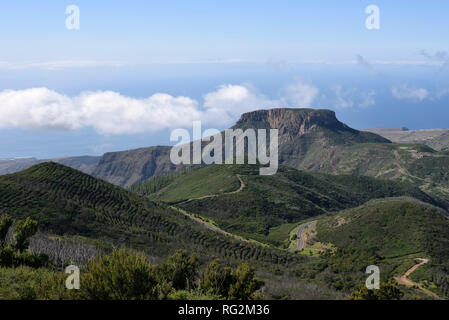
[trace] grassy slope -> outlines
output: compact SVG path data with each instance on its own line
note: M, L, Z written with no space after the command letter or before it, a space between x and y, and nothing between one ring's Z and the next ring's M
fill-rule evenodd
M53 163L44 163L18 173L0 177L0 214L6 212L15 217L30 216L38 220L43 230L59 235L77 235L101 240L121 246L127 246L143 250L154 256L165 257L180 248L201 253L201 259L208 260L214 257L219 257L231 263L246 260L271 268L274 264L283 268L290 264L298 264L299 258L285 252L239 241L206 229L202 226L181 214L161 204L156 204L140 196L67 167Z
M432 199L418 189L407 185L365 177L347 176L335 176L317 173L308 173L285 167L281 167L275 176L260 176L257 166L242 166L216 165L190 172L175 179L167 186L149 196L153 199L172 202L215 194L222 194L217 197L200 199L178 204L184 209L192 213L206 217L212 220L223 229L229 232L275 245L283 245L287 239L292 228L300 221L331 211L335 211L356 206L375 198L406 195L415 197L432 203ZM237 190L239 186L236 174L240 174L246 185L240 193L225 194L229 192Z

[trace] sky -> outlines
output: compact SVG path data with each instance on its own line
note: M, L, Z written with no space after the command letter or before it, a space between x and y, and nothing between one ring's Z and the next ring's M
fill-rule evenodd
M202 0L180 1L56 1L42 0L38 2L16 0L0 2L0 158L32 157L45 158L81 155L99 155L106 152L156 145L170 145L170 131L176 128L190 128L194 120L201 120L204 128L224 129L232 125L243 112L278 107L307 107L334 109L340 120L355 128L366 128L380 126L405 126L411 129L449 128L449 42L446 37L449 26L449 2L441 0L429 1L348 0L339 2L327 0L309 1ZM371 14L365 11L370 4L379 7L379 29L368 29L365 22ZM72 5L79 9L79 29L68 29L66 22L73 12L66 13L67 7Z

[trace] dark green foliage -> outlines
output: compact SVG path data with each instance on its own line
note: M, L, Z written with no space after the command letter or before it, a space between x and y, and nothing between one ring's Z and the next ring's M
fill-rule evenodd
M42 254L38 255L31 253L27 251L19 251L14 248L10 246L3 247L5 248L0 248L0 267L11 267L26 266L34 268L47 267L51 266L48 256Z
M150 266L145 256L138 253L128 252L124 249L119 250L115 249L109 256L103 256L91 261L81 279L80 290L80 297L84 299L93 300L132 300L153 299L157 298L157 283Z
M26 219L17 221L13 235L15 242L14 246L9 245L5 246L0 246L0 267L6 267L10 268L13 267L26 266L34 268L47 267L51 266L48 256L43 254L34 254L28 251L29 242L30 238L36 233L38 222L28 218ZM4 215L0 221L0 229L7 231L12 224L12 220L8 215Z
M247 263L242 263L237 269L233 275L234 281L230 287L229 291L228 298L232 300L247 300L251 299L252 295L263 286L263 282L256 279L255 276L255 270L252 266Z
M366 285L357 291L353 292L348 299L351 300L399 300L405 295L399 288L396 283L392 281L388 281L388 282L380 284L380 289L376 290L370 290L366 288Z
M0 247L3 247L5 243L7 234L9 229L11 226L13 222L12 218L9 215L5 214L0 218Z
M222 297L226 299L235 300L248 300L252 298L256 291L262 287L264 283L256 279L254 266L253 267L247 263L240 264L235 272L230 268L221 264L217 258L208 265L205 271L202 286L205 291Z
M232 269L229 267L222 265L218 259L214 259L207 267L204 274L204 279L202 284L205 291L224 297L228 297L229 292L230 288L234 281L234 275Z
M161 283L168 283L176 290L181 290L188 289L192 288L195 281L197 277L199 265L198 258L196 254L189 255L187 251L183 250L178 250L174 255L170 256L167 260L156 267L157 280Z
M20 220L16 223L13 236L15 243L15 247L21 252L28 248L30 239L37 231L38 223L29 217L24 220Z
M80 271L80 288L76 290L66 290L66 283L67 275L63 272L54 272L41 268L39 272L22 267L11 269L0 268L0 281L4 281L6 285L0 284L0 300L4 291L8 292L8 297L13 296L13 291L17 292L13 298L26 299L117 300L146 300L169 299L252 299L264 283L255 278L255 269L247 263L241 264L234 273L231 268L222 266L218 260L213 261L206 269L204 282L200 282L198 260L195 256L181 250L155 266L151 266L145 255L124 249L114 249L110 255L101 255L90 261L88 265ZM18 284L11 279L19 279Z

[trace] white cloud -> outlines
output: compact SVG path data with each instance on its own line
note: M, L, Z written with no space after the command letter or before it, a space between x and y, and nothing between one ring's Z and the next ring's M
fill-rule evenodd
M182 126L201 117L201 112L198 108L198 104L195 100L185 97L175 97L165 94L156 94L144 99L137 99L123 96L118 93L109 91L87 92L72 98L45 88L34 88L23 90L7 90L0 93L0 127L16 127L28 129L59 129L72 130L84 127L92 127L102 134L114 134L133 133L159 130L164 128Z
M293 107L309 107L318 93L318 89L301 81L287 87L285 96L277 100L268 98L249 85L223 85L213 92L205 94L203 107L194 99L182 96L177 97L162 93L158 93L146 98L139 99L125 96L113 91L84 92L77 96L72 97L44 88L36 88L21 90L7 90L0 92L0 128L49 129L74 130L86 127L90 127L102 134L122 134L146 132L152 132L169 128L190 127L193 121L200 120L208 124L225 125L232 124L242 113L254 110L288 106Z
M362 108L366 108L375 105L375 99L376 93L374 90L364 91L360 91L355 88L346 88L341 85L335 85L331 87L331 97L326 97L323 99L325 103L340 109L357 107Z
M332 89L335 95L335 101L333 105L337 108L349 108L354 106L354 102L352 97L354 93L354 89L350 90L344 90L342 85L337 85L332 88Z
M392 93L395 98L401 100L405 99L412 100L416 100L421 101L425 99L429 96L429 92L427 89L423 88L411 88L406 85L402 85L402 86L392 88Z
M271 99L260 93L253 87L249 85L221 85L217 91L204 95L204 106L206 109L205 117L212 122L219 120L228 123L234 120L242 113L259 109L266 109L280 107L286 107L301 108L310 107L317 96L319 91L317 88L301 81L298 81L287 86L282 97L278 99Z
M71 130L80 128L82 125L80 122L79 111L73 100L66 96L44 88L35 88L24 90L7 90L0 92L0 127L19 127L29 129L62 129Z
M370 91L363 93L361 93L360 98L359 107L364 108L366 108L370 106L375 105L375 98L376 94L374 90L370 90Z
M310 107L318 95L319 91L317 88L301 81L297 81L296 83L289 85L286 89L286 93L283 99L284 103L293 107L300 108Z
M226 122L230 122L244 112L252 111L258 109L271 108L280 106L280 101L269 99L262 94L258 93L256 89L248 85L224 85L219 87L217 91L204 95L204 106L207 112L206 117L213 122L220 119Z

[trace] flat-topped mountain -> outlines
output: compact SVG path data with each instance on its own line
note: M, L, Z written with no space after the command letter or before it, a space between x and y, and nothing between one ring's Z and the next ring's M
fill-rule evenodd
M373 133L363 132L353 129L339 121L333 111L327 110L301 109L284 109L260 110L243 114L238 122L231 129L279 129L279 143L280 163L300 169L304 169L308 167L302 163L319 153L326 152L330 147L343 146L348 146L360 143L389 143L390 141ZM169 159L170 153L170 147L166 146L153 147L105 154L94 171L94 176L115 184L123 186L129 186L135 183L166 173L182 170L186 166L174 166Z
M233 128L238 128L245 129L252 128L257 129L278 129L280 137L280 145L289 142L308 134L317 134L323 137L328 137L330 143L348 144L372 142L389 143L387 139L372 133L360 131L351 128L337 119L334 111L322 109L303 109L281 108L280 109L260 110L246 113L242 115L240 119Z

